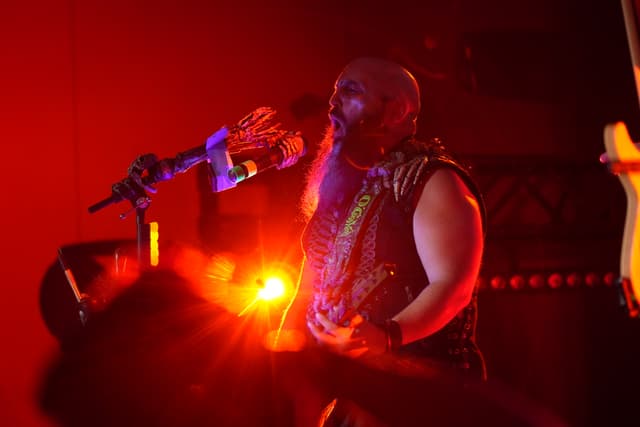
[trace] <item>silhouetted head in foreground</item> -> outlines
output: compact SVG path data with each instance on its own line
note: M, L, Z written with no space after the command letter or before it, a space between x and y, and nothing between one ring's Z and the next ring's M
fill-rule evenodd
M259 320L251 316L239 317L194 294L193 289L185 279L170 271L145 272L102 312L93 317L83 334L65 348L44 377L40 397L40 406L50 417L66 427L137 426L155 427L298 426L315 425L310 423L319 404L327 404L330 396L345 397L357 403L388 424L395 426L422 425L425 411L429 413L430 425L441 426L470 425L481 419L494 426L549 425L549 420L527 406L517 407L504 395L489 394L482 384L465 386L429 368L413 369L403 361L387 360L374 367L314 350L274 353L264 348Z
M268 387L271 383L271 369L267 351L262 346L257 335L240 332L250 326L236 316L192 294L188 283L177 275L166 271L146 272L104 311L93 317L82 336L72 343L51 368L44 381L41 397L41 407L64 426L220 426L279 425L274 418L278 406L272 401L276 394Z

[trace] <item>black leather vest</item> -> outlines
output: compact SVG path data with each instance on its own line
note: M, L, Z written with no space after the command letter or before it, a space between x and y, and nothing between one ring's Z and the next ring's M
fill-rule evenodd
M372 323L381 325L408 305L430 283L418 255L413 235L412 219L415 208L413 201L421 192L430 175L439 168L446 167L456 171L468 185L482 206L481 196L466 170L446 155L439 144L423 145L420 151L412 143L404 157L407 162L420 156L429 158L427 164L408 195L399 201L395 201L392 190L383 187L379 178L368 176L361 191L350 205L317 212L310 221L303 237L303 245L309 266L316 271L318 279L314 285L314 297L308 311L308 320L313 321L315 312L322 311L333 321L339 324L347 314L357 312ZM441 360L461 370L479 375L484 375L484 366L481 355L475 343L476 308L476 297L475 292L471 303L437 333L402 347L399 352ZM357 231L357 238L348 244L336 245L340 231L344 229L359 208L358 200L365 194L375 198L363 215L363 220ZM336 262L346 250L351 251L347 268L337 267ZM357 291L353 284L368 278L374 282L364 287L368 292Z

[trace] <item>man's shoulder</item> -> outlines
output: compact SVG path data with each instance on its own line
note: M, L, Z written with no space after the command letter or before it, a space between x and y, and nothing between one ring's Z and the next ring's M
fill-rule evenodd
M426 140L415 138L410 138L398 146L396 151L391 153L390 160L384 166L388 169L385 173L393 179L393 189L397 201L408 201L415 205L415 197L419 195L427 182L435 172L444 169L450 170L452 174L468 175L467 169L452 156L447 150L441 139L433 138ZM450 172L442 172L448 174Z
M403 149L404 159L398 166L400 171L405 170L404 182L410 182L412 187L410 191L404 193L404 198L414 209L422 195L428 182L429 184L428 191L468 195L472 196L479 205L484 225L485 219L485 210L482 195L469 167L457 159L447 148L442 139L438 138L423 139L412 138Z

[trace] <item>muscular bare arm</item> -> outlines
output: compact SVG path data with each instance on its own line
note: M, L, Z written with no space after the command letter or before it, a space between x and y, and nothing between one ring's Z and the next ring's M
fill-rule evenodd
M433 174L427 182L419 199L413 218L413 228L416 247L423 266L431 283L417 297L414 301L394 317L401 327L404 344L414 341L434 333L444 326L463 308L469 303L480 267L483 245L483 240L480 210L477 202L462 180L454 171L447 169L440 169Z

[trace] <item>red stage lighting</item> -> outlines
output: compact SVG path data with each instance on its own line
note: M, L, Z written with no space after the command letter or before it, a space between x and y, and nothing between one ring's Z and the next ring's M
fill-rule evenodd
M524 277L521 275L514 275L510 278L509 282L509 286L513 289L516 290L520 290L525 288L526 284Z
M581 275L575 272L571 273L567 276L566 283L568 287L573 288L577 287L581 285L583 280L582 279Z
M588 273L585 277L585 284L589 287L594 287L600 284L600 278L596 273L590 272L592 273Z
M506 285L506 279L502 276L499 275L492 277L490 284L491 288L495 290L501 290L505 289Z
M542 274L533 274L529 279L529 286L534 289L540 289L544 287L545 285L545 280Z
M547 282L548 286L552 289L556 289L562 286L564 282L564 279L562 275L558 273L553 273L548 277Z

